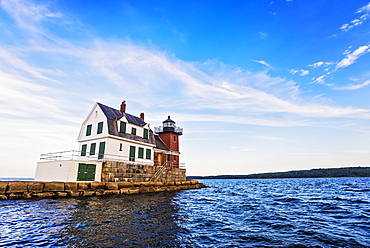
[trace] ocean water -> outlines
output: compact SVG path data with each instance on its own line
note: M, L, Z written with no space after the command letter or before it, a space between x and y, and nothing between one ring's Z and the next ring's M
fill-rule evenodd
M210 187L204 189L136 195L82 198L29 200L13 201L0 201L0 247L370 247L370 178L332 178L328 179L209 180L201 180Z

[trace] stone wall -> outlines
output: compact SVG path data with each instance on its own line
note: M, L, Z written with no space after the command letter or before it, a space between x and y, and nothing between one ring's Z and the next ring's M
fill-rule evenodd
M192 189L197 189L205 187L203 184L195 180L187 180L189 181L166 182L167 183L159 182L47 182L25 181L0 181L0 200L32 199L67 197L79 197L94 196L111 195L132 194L157 192Z
M156 166L124 162L109 161L105 161L102 166L102 170L101 181L104 182L147 182L151 181L160 182L177 182L186 181L186 170L184 169Z

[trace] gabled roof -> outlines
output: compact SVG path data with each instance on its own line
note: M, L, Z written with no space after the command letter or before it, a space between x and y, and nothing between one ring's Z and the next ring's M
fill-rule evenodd
M130 124L132 124L143 127L144 126L147 124L140 118L127 113L123 113L118 110L105 105L100 103L97 103L102 110L106 117L110 120L118 120L125 116L127 120Z
M107 118L108 128L108 133L111 135L133 140L145 143L153 144L158 149L170 151L169 147L168 147L158 135L154 134L152 130L149 129L148 138L149 139L145 139L139 136L128 133L122 133L118 132L117 121L123 117L125 117L129 123L142 127L147 124L140 118L127 113L123 113L118 110L105 105L100 103L97 103Z

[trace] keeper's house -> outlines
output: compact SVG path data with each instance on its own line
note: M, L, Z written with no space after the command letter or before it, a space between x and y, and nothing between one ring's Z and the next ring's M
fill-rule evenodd
M104 182L117 181L139 182L144 181L160 181L165 182L186 180L184 164L180 164L179 137L183 132L182 128L176 127L175 122L168 117L161 126L155 127L153 132L148 124L144 120L144 112L139 117L126 113L126 101L120 105L120 110L109 107L100 103L96 103L83 123L78 137L79 151L71 151L42 154L38 163L35 176L35 181L61 181L65 182L88 181L100 181Z

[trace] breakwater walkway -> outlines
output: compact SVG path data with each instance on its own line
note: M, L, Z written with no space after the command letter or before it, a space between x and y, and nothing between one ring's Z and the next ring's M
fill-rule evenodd
M95 196L110 195L133 194L158 192L183 190L204 188L206 186L196 180L186 180L188 181L168 182L90 182L50 182L28 181L0 181L0 200L34 199L68 197L80 197Z

